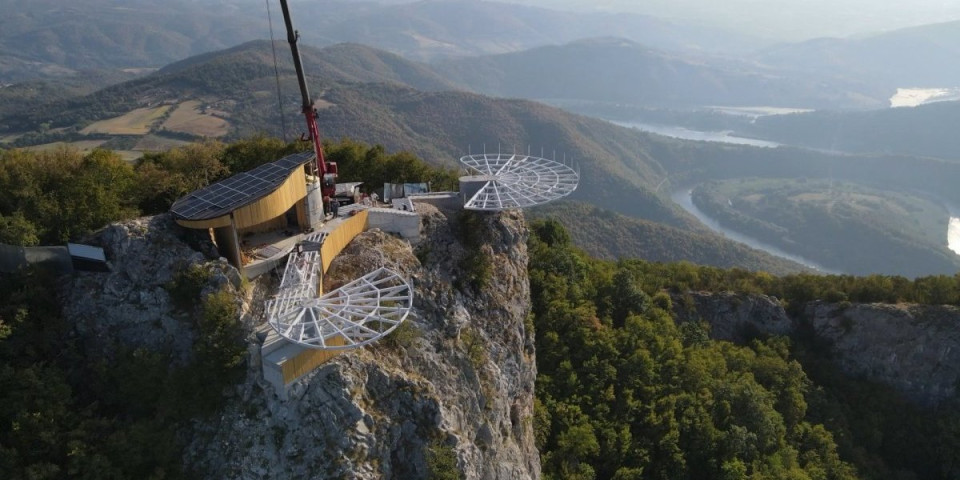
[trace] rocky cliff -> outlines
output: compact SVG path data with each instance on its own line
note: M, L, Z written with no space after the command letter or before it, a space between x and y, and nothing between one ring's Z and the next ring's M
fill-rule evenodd
M177 272L195 266L206 271L204 291L228 290L240 306L250 354L245 381L226 392L227 403L214 417L196 420L182 432L188 443L184 459L187 471L197 478L424 478L445 469L468 479L539 478L540 462L534 443L532 421L536 371L532 333L526 324L530 305L526 247L527 230L521 213L479 215L443 212L427 205L423 206L423 241L415 252L410 244L375 229L359 235L335 261L325 279L325 288L333 288L384 264L412 279L415 289L414 313L392 337L358 351L345 352L289 387L286 401L261 378L256 327L262 323L262 301L276 285L269 274L251 285L242 285L236 270L220 259L213 259L209 242L178 227L165 215L112 225L89 241L104 247L113 270L108 274L79 274L64 290L65 315L75 323L78 337L89 353L138 348L175 353L170 357L187 364L196 335L186 310L178 308L169 287ZM481 276L466 277L465 267L480 268ZM472 215L465 223L459 215Z
M674 303L678 321L701 320L709 324L711 338L742 342L758 335L790 335L802 330L823 346L832 361L845 374L889 385L917 403L928 405L936 404L955 395L960 376L960 309L955 306L866 304L812 302L806 305L801 316L790 318L776 298L752 294L692 292L686 295L675 296Z
M805 307L804 317L818 338L826 342L836 364L848 375L862 377L892 386L914 400L924 404L936 404L955 395L960 376L960 308L953 306L890 304L836 304L813 302Z
M459 263L467 253L447 214L423 205L424 240L416 253L409 244L374 229L358 236L334 262L325 281L328 289L380 266L388 266L412 279L415 286L415 313L397 337L354 352L342 354L292 386L287 400L281 400L252 367L245 383L237 388L241 399L227 407L215 421L198 423L187 459L192 468L210 478L426 478L446 455L466 479L511 479L539 477L539 457L534 445L532 424L535 369L532 334L524 325L529 309L529 286L526 275L526 228L521 215L513 213L485 215L480 218L483 255L498 268L482 290L454 288Z
M195 335L187 309L177 307L167 288L177 273L193 266L202 267L208 274L197 296L224 288L234 293L238 304L242 302L240 275L225 260L217 258L214 245L202 236L177 226L167 214L154 217L146 217L110 225L86 242L103 247L111 268L109 273L76 273L62 289L63 314L74 326L75 333L90 358L110 357L116 349L145 349L172 353L178 364L189 360ZM246 314L243 319L249 328L253 319Z

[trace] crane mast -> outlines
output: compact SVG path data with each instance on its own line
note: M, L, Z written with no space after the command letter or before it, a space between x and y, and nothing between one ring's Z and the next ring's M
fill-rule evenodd
M312 171L315 176L321 179L322 184L321 189L324 197L332 198L335 194L336 188L335 181L337 173L336 163L326 162L324 156L317 123L317 113L309 93L298 45L299 32L294 29L288 7L287 0L280 0L283 15L289 43L298 80L302 101L301 111L305 117L309 138L312 142L316 158Z

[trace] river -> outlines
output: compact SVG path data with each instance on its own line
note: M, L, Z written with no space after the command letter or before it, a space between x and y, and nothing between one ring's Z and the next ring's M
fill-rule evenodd
M701 211L692 201L692 189L686 188L675 191L671 194L671 199L707 226L713 230L729 239L766 252L772 255L787 259L826 274L839 274L840 272L825 267L811 260L784 251L775 246L727 228ZM958 218L956 232L958 243L960 249L960 218Z
M960 254L960 218L956 217L951 217L949 221L947 232L947 236L948 248L955 253Z
M612 122L618 125L656 134L674 138L699 141L709 141L723 143L754 146L758 147L773 148L781 146L781 144L769 141L732 136L729 131L703 131L693 130L677 126L658 125L639 122Z
M779 257L787 259L824 273L835 274L839 272L825 267L811 260L785 252L777 247L724 227L697 208L692 201L692 189L680 189L671 194L672 200L693 215L710 228L730 239ZM727 132L715 132L691 130L683 127L658 125L636 122L612 122L619 125L670 137L682 139L748 145L760 147L774 148L782 145L775 142L732 136ZM950 250L960 255L960 217L952 215L960 215L954 209L950 209L951 215L947 228L947 243Z

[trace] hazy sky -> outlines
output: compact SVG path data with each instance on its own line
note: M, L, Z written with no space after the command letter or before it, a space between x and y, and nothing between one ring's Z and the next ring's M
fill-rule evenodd
M545 8L620 11L649 14L681 21L702 23L781 40L796 40L825 36L847 36L884 31L924 24L960 20L960 0L501 0L506 2L540 6Z

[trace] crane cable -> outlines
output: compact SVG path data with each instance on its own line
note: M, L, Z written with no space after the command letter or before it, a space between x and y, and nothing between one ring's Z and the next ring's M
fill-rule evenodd
M278 64L277 55L275 46L274 33L272 26L272 19L270 7L270 0L265 0L267 11L270 36L270 43L272 51L275 73L275 77L277 90L278 106L280 117L282 135L284 143L287 143L287 131L282 104L282 96Z

